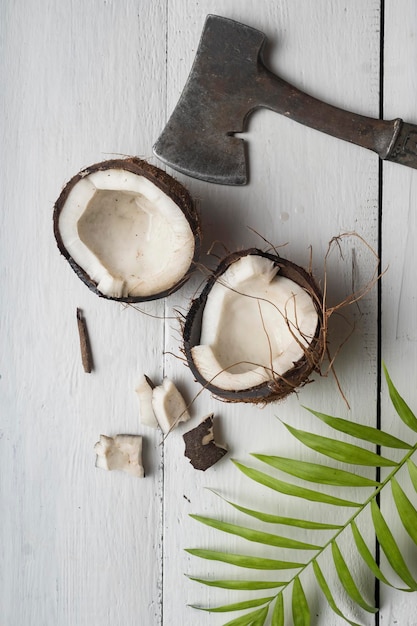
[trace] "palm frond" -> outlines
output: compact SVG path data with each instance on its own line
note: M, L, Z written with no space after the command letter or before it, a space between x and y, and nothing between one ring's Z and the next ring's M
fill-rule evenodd
M284 603L283 594L279 593L276 600L274 609L272 615L271 626L284 626Z
M332 593L326 580L317 561L315 559L312 564L315 575L318 583L329 605L335 613L346 621L352 626L361 626L355 622L349 620L341 611L337 606Z
M252 608L262 606L271 602L275 597L271 596L272 597L257 598L257 599L240 602L221 606L208 608L202 607L195 605L189 605L193 608L197 608L201 610L213 612L230 612L243 610L248 608Z
M225 580L203 579L189 576L189 579L208 586L234 590L258 590L271 589L285 586L288 582L278 581L265 581L235 580Z
M238 511L255 518L265 523L295 527L312 530L336 530L342 528L341 524L316 522L317 521L297 518L292 518L250 509L237 504L228 500L224 500Z
M319 550L323 546L299 541L270 533L261 532L254 529L249 528L233 524L222 522L217 519L194 515L191 515L191 517L202 523L222 531L239 536L250 541L265 544L270 546L303 550Z
M417 432L417 418L412 411L403 398L399 394L390 377L385 364L383 364L383 367L388 387L389 394L393 405L397 413L403 422L411 429Z
M394 587L387 579L381 570L363 538L354 520L353 522L352 520L351 525L352 532L356 546L360 555L375 577L376 578L388 586ZM407 589L401 589L405 591Z
M293 626L309 626L311 621L308 600L302 581L303 573L309 566L313 570L316 582L331 609L351 626L360 626L348 618L341 609L317 561L326 551L330 552L334 569L344 591L358 607L373 614L378 611L366 598L355 579L348 561L342 553L339 540L345 531L350 530L353 548L361 557L363 565L383 584L408 592L417 591L417 583L378 504L379 496L385 487L391 486L388 494L410 540L417 545L417 508L400 484L398 473L403 467L407 469L413 488L417 493L417 466L411 458L417 450L417 443L404 441L389 433L355 422L307 409L313 415L332 429L350 437L352 441L342 441L284 424L285 428L302 444L327 458L326 463L302 461L278 455L253 454L254 458L274 471L284 473L290 480L284 480L233 459L234 466L253 482L276 492L329 507L329 518L334 506L346 511L345 523L325 523L297 517L286 517L245 507L235 502L224 500L237 511L261 524L286 526L309 531L320 540L303 541L249 526L225 522L211 517L191 515L196 521L217 530L257 544L303 552L299 560L275 559L249 555L194 548L186 551L194 556L247 569L287 571L288 580L281 581L249 580L242 578L220 580L189 577L200 584L231 590L251 592L264 589L274 589L274 595L260 598L253 598L212 608L194 607L217 612L250 611L228 622L225 626L262 626L268 622L271 626L285 626L284 597L290 592ZM398 587L392 583L376 560L359 530L357 518L366 508L370 509L373 528L381 549L392 569L406 586ZM417 418L395 387L383 365L387 385L392 404L399 417L415 435L417 431ZM351 487L359 488L364 495L360 502L340 497L330 492L335 488L339 491ZM373 445L404 451L403 457L398 461L379 454L369 448ZM381 482L371 479L363 473L369 467L389 467L387 476ZM316 489L290 482L291 478L320 486ZM328 459L336 459L342 467L330 467ZM332 534L323 541L322 531ZM313 556L305 558L306 551L313 551ZM352 465L366 468L351 470Z
M204 549L186 549L186 551L192 555L205 559L211 560L215 560L245 568L264 570L274 570L297 569L303 568L306 564L297 562L279 560L261 557L255 557L246 555L234 554Z
M371 500L371 508L373 521L377 538L386 557L393 569L398 575L408 586L413 591L417 590L417 583L413 577L407 565L395 539L385 520L375 499Z
M392 448L403 449L412 449L412 445L399 439L388 433L373 427L354 422L344 419L324 414L305 407L309 412L334 429L338 431L349 435L353 437L373 444Z
M407 464L411 480L416 491L417 491L417 466L409 457L407 460Z
M310 482L338 486L367 487L378 486L378 482L355 473L314 463L296 460L289 458L258 454L252 455L259 460L269 465L286 473Z
M391 486L394 500L400 517L404 527L415 544L417 544L417 511L399 484L397 480L393 477L391 481Z
M306 596L299 577L297 576L294 580L293 584L292 597L292 613L294 626L310 626L310 612Z
M263 626L268 613L268 607L266 607L257 610L227 622L224 626Z
M298 497L306 500L339 506L350 507L360 507L362 504L355 502L339 498L322 492L309 489L290 483L276 479L270 475L244 465L235 461L232 462L246 475L256 482L270 488L283 494Z
M295 428L289 425L284 423L285 427L295 438L308 447L328 457L347 464L363 465L373 467L382 467L397 466L396 462L390 459L383 457L372 451L353 444L340 441Z
M373 613L377 613L377 609L372 606L364 600L353 578L353 577L336 541L331 542L332 553L337 573L341 582L347 593L355 603L366 611Z

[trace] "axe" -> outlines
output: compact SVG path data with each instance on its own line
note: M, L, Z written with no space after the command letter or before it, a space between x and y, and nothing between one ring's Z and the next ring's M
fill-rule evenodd
M171 167L187 175L210 182L231 185L242 185L248 182L245 141L233 135L243 132L250 113L259 107L265 107L309 127L376 152L382 159L417 168L417 126L403 122L400 118L390 121L371 118L346 111L323 102L301 91L272 73L264 64L263 55L266 36L260 31L230 19L208 14L192 68L177 105L153 149L156 156Z

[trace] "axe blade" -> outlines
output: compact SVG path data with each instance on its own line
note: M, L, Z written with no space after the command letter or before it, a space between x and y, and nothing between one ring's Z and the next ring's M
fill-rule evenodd
M192 69L177 105L153 148L155 155L172 168L189 176L209 182L230 185L244 185L248 181L245 142L233 135L244 130L245 119L257 104L244 87L256 82L259 53L266 39L263 33L253 28L220 16L208 15L204 27Z
M417 125L405 123L400 119L384 120L366 117L333 106L301 91L269 71L263 63L262 50L266 37L262 32L229 19L211 15L207 18L192 70L178 104L161 136L154 147L155 154L172 167L191 176L212 182L235 185L247 183L245 143L233 135L243 131L247 117L256 108L265 107L301 124L376 152L380 158L417 169Z

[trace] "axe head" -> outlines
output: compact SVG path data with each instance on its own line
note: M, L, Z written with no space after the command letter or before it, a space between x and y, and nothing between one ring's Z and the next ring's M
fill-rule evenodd
M247 183L247 176L245 142L232 135L243 131L247 116L257 105L250 86L256 83L260 53L266 38L262 32L229 19L208 14L192 68L178 103L162 133L153 147L155 155L169 166L187 175L210 182L232 185L242 185Z

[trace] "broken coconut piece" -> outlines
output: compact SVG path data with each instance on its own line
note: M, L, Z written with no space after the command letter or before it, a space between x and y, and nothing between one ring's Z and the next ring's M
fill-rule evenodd
M185 455L190 461L194 468L200 470L204 471L220 460L227 452L226 448L217 444L214 440L213 427L213 414L210 414L195 428L184 434L183 437L185 444Z
M114 437L110 437L105 435L100 435L100 440L95 444L94 449L96 453L96 467L107 470L121 470L135 477L144 478L144 469L142 463L142 437L135 435L126 435L120 434Z
M152 398L152 404L155 416L163 433L167 434L181 422L189 421L190 417L185 401L181 394L172 381L165 377L162 384L154 388Z
M153 428L158 428L158 422L156 418L152 404L153 391L155 386L149 378L145 374L141 378L136 390L138 397L140 409L140 422L144 425Z
M197 380L218 397L227 401L264 402L281 399L306 382L312 371L319 368L325 347L323 328L322 297L319 289L312 276L300 267L283 258L255 249L235 253L224 259L208 281L200 297L193 301L184 326L184 350L189 366Z
M142 424L155 428L159 426L165 435L167 434L181 422L189 421L190 417L184 398L171 380L167 378L164 379L161 385L155 386L151 380L144 374L136 390L139 399L140 407L140 420Z
M55 205L53 218L56 241L60 250L79 277L91 289L100 296L125 302L138 302L164 297L179 288L186 280L198 255L199 247L199 219L192 200L186 189L177 181L162 170L140 159L128 158L101 162L85 169L71 179L64 188Z

